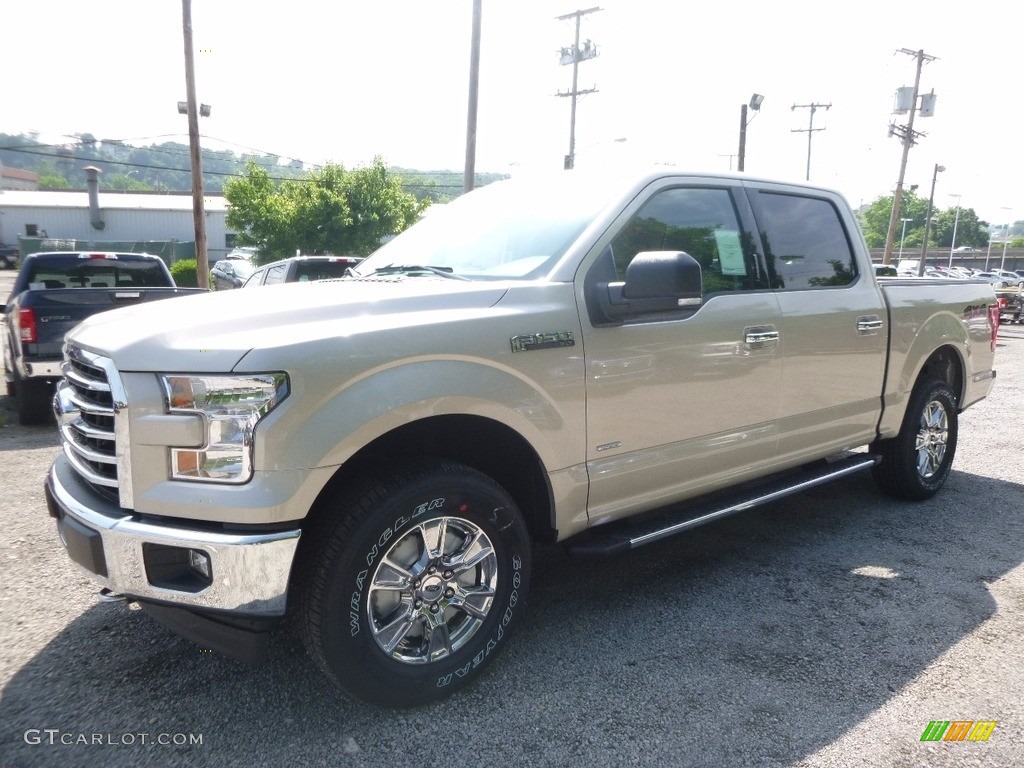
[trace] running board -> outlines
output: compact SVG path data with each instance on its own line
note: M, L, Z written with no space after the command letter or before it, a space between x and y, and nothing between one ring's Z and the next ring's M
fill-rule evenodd
M565 544L568 554L580 557L609 556L640 547L724 517L768 503L873 467L880 459L877 455L857 454L834 461L815 465L810 468L744 490L710 502L685 507L680 511L668 513L640 524L610 528L606 533L596 528Z

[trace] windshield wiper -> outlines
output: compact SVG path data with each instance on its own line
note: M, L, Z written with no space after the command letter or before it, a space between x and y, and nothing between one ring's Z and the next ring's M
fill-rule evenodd
M453 268L449 267L441 267L418 265L389 265L377 268L370 274L374 275L389 274L406 274L427 273L450 279L465 281L469 281L469 278L455 274Z

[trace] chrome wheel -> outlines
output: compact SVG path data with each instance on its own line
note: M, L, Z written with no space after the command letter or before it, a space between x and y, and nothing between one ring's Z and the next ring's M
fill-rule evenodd
M379 648L396 660L410 664L423 664L445 659L467 643L479 630L492 606L498 581L498 563L493 544L481 528L469 521L458 517L441 517L428 520L406 532L385 553L371 578L367 614L372 635Z
M926 406L921 414L920 427L916 438L917 468L920 476L927 479L933 477L940 468L945 457L949 434L948 414L943 404L936 400L931 400Z

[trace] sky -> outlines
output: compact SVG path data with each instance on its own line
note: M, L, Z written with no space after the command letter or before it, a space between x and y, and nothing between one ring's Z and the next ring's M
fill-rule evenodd
M935 207L968 207L993 225L1024 219L1024 159L1017 142L1024 119L1021 60L1014 41L1024 19L1020 6L987 0L953 5L866 0L848 5L804 0L690 2L610 0L601 3L558 0L483 0L475 170L511 174L560 168L569 147L570 99L555 95L572 89L572 67L559 65L559 50L574 43L575 23L555 19L574 10L602 9L581 17L581 40L592 40L600 55L579 65L578 89L597 89L579 98L576 119L576 167L664 164L683 170L727 171L736 167L742 106L755 93L765 96L759 113L748 112L745 170L749 175L803 181L807 172L810 110L797 105L817 104L810 144L810 181L840 190L855 207L894 192L903 145L887 135L889 123L906 124L907 116L892 115L896 88L913 85L917 61L902 48L936 57L922 67L920 91L936 93L935 116L915 118L915 130L926 133L910 151L904 182L927 199L936 167ZM387 164L423 170L462 170L465 164L472 0L192 0L197 99L213 109L200 123L203 147L267 153L311 163L367 164L378 154ZM6 0L2 20L6 76L0 104L0 131L10 134L38 132L42 141L61 143L77 132L143 145L187 139L187 123L175 105L186 97L181 0Z

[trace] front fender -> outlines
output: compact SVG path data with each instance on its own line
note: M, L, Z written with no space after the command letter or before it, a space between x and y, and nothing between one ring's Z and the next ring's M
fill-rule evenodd
M292 395L260 425L255 466L265 469L317 468L341 465L372 440L413 421L439 415L471 415L485 417L503 424L521 435L534 449L550 472L584 462L585 429L584 370L582 358L552 350L535 354L535 363L545 362L531 372L542 376L532 377L522 370L506 368L491 360L438 358L405 359L373 370L333 388L324 389L324 383L296 373L291 380Z

